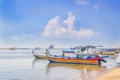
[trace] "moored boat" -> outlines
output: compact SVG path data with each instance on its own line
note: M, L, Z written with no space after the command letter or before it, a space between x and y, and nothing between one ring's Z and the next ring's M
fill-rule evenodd
M118 54L118 53L117 49L103 49L102 54L103 55L114 55Z
M38 50L33 50L32 53L33 54L35 58L43 59L47 59L47 57L43 50L42 51L41 53L40 50L36 51Z
M106 62L103 57L100 57L96 54L86 54L78 53L75 51L67 51L63 50L63 52L61 56L54 56L50 55L49 50L46 50L46 54L48 58L49 62L54 63L61 63L74 64L83 64L96 65L101 64L101 61ZM64 56L67 54L73 54L72 58L71 56Z
M35 58L46 59L47 59L47 56L44 54L33 54Z
M84 59L70 58L56 58L48 56L48 60L53 63L53 62L56 63L61 63L74 64L88 64L95 65L100 64L100 62L104 59L100 58L96 58L88 59Z

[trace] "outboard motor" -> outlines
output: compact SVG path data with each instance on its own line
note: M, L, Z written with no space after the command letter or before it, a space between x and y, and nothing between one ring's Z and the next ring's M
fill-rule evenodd
M106 63L107 61L103 59L101 61Z
M101 63L101 61L106 63L108 61L104 60L106 59L100 58L98 61L99 66Z

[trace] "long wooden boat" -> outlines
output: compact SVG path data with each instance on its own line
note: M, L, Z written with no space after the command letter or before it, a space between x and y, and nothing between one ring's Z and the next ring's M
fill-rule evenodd
M68 50L63 50L63 52L61 56L54 56L50 55L50 54L49 50L46 50L46 55L48 58L49 62L54 63L60 63L75 64L83 64L96 65L101 64L101 61L106 62L106 59L105 61L103 57L98 55L99 54L87 54L79 53L79 51L71 50L72 49ZM71 54L75 55L71 57L72 56L68 56L66 57L67 54Z
M35 58L46 59L47 59L47 56L44 54L33 54Z
M100 62L105 60L101 58L96 58L88 59L84 59L70 58L63 58L61 57L57 58L49 56L48 55L48 60L52 63L61 63L74 64L86 64L97 65L102 63Z
M69 58L60 56L56 57L52 56L48 54L46 54L50 63L60 63L73 64L84 64L93 65L97 65L101 64L101 61L106 62L104 59L105 58L100 57L90 58L82 58L82 59L75 57L77 58L73 58L67 57Z
M35 58L43 59L47 59L47 57L45 53L43 52L38 52L34 50L32 50L32 53Z
M116 55L118 53L114 52L106 52L102 53L102 55Z

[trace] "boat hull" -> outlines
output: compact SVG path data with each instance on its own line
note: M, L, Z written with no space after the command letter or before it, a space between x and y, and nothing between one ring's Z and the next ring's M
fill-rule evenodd
M47 59L47 56L45 55L37 54L33 54L35 58L43 59Z
M65 58L59 58L49 57L48 60L52 63L61 63L74 64L84 64L97 65L99 64L99 60L92 60L82 59L78 59L74 58L76 59L72 58L73 59Z

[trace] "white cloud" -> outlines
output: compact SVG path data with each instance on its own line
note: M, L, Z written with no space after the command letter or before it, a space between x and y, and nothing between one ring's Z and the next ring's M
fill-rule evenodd
M96 34L92 29L88 29L84 28L83 27L78 30L75 30L74 27L73 28L76 19L74 15L73 16L72 12L68 12L68 18L65 20L60 20L60 16L55 16L57 17L53 18L50 20L49 21L44 30L42 34L45 36L49 37L53 36L58 37L58 36L65 37L63 36L75 38L77 37L80 38L85 38L85 37L89 38L95 36L96 36Z
M76 4L79 5L89 5L90 3L90 1L88 0L76 0Z
M49 21L46 27L45 28L43 33L42 34L46 36L53 35L60 35L66 32L66 28L62 27L60 23L60 18L61 17L57 16L56 17L50 20Z
M12 40L24 40L33 39L35 35L33 34L28 34L30 35L26 34L21 34L23 35L15 35L9 38Z
M82 38L85 37L93 37L94 34L95 36L95 34L92 29L79 28L81 29L78 31L74 30L73 32L72 30L72 35L75 36Z
M66 32L66 29L62 27L57 27L55 31L56 36L57 35L60 35Z
M44 39L39 38L40 34L39 36L35 34L23 34L19 35L14 35L7 38L3 38L2 41L0 38L0 47L24 47L22 48L26 47L30 48L28 47L35 47L40 46L41 48L40 44L41 45L43 45L42 48L44 45L45 45L43 41L42 40Z
M72 15L72 12L68 12L68 16L67 20L62 21L68 26L68 32L71 32L73 30L73 26L75 21L75 17L76 16Z
M101 7L100 4L94 3L90 0L77 0L75 1L76 5L83 6L88 6L89 8L92 7L92 9L95 9L93 10L98 11L100 8ZM79 10L78 9L78 11L79 11Z

